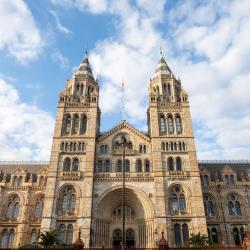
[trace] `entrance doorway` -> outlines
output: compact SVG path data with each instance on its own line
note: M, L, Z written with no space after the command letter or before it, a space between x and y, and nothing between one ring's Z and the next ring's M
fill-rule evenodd
M113 232L113 247L119 247L121 245L122 237L122 231L119 229L115 229Z
M126 232L126 247L134 247L135 241L134 237L134 233L133 229L128 229Z
M127 229L125 235L126 239L125 243L127 248L129 248L134 247L135 243L135 239L134 230L132 229ZM122 230L120 229L115 229L113 232L113 247L119 247L121 246L122 238Z

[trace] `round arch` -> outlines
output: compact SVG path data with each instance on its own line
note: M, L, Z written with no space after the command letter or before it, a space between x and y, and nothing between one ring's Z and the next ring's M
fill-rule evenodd
M134 208L137 215L139 215L143 218L145 219L154 218L155 210L151 200L149 198L146 194L146 193L139 189L134 187L128 186L126 184L125 195L125 204L130 206ZM122 185L118 185L107 190L100 196L94 208L94 217L97 218L109 218L111 213L112 209L121 205L122 199L121 200L122 194Z

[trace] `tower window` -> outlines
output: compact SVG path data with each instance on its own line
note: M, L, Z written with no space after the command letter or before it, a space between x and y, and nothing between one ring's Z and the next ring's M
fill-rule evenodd
M172 116L169 115L167 119L168 127L168 132L171 133L169 134L174 133L174 127L173 120Z
M168 167L169 171L174 171L174 162L172 157L171 157L169 158L168 159Z
M163 115L161 115L160 118L160 131L161 133L165 133L166 131L166 127L165 120Z
M87 125L87 118L85 114L83 115L82 116L81 121L81 125L80 132L82 133L86 133Z
M145 172L150 172L150 164L149 160L145 160Z
M181 171L182 169L182 161L180 157L177 157L176 160L176 169L177 171Z
M67 157L64 161L64 171L69 172L71 169L71 160L68 158Z
M68 114L65 116L64 123L64 133L68 134L69 132L70 134L71 126L71 118L70 114Z
M106 172L110 172L110 160L106 160L105 163L105 170Z
M178 115L175 120L176 124L176 131L177 133L181 133L182 131L182 124L181 119Z
M103 166L102 160L98 160L98 166L97 167L98 173L101 173L102 171L102 166L103 168L102 164Z
M79 128L79 118L78 114L75 114L73 120L73 131L71 132L76 133L77 133Z
M139 158L136 162L136 168L137 172L142 172L142 162Z

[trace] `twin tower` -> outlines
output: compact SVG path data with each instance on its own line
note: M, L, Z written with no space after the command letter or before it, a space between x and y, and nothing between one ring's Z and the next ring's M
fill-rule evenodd
M126 189L125 212L126 224L126 245L138 247L155 247L160 239L162 231L170 246L176 246L185 245L191 233L207 233L202 194L191 119L188 96L181 86L181 81L176 79L161 54L154 76L150 81L148 91L149 104L147 112L148 120L148 134L143 133L135 128L125 121L121 121L117 126L104 133L100 133L100 126L101 112L99 106L99 86L93 75L87 56L83 60L73 76L67 83L59 98L51 155L45 191L45 196L41 224L41 231L56 229L59 240L67 244L74 242L78 237L79 230L81 230L81 237L86 246L98 247L102 246L109 247L120 245L122 234L122 153L121 142L125 137L128 143L125 151Z

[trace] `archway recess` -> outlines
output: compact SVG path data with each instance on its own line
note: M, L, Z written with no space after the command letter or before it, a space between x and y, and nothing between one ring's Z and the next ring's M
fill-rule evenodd
M92 230L92 245L96 247L105 244L105 246L111 247L114 241L113 236L115 230L122 229L122 211L121 207L122 203L122 190L121 186L117 186L110 189L103 193L99 198L97 202L94 207L93 213ZM135 240L134 243L136 247L149 247L153 246L154 239L154 229L153 224L154 212L154 208L152 202L148 196L142 190L132 187L127 186L125 190L125 204L126 230L131 229L134 233Z

